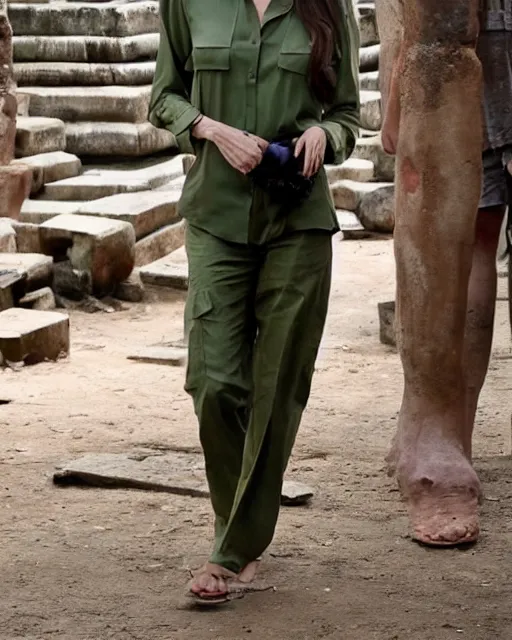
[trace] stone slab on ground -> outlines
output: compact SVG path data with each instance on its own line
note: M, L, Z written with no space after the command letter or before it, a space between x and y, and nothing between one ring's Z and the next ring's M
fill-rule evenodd
M17 158L20 158L64 150L66 146L66 136L64 123L60 119L52 117L17 117L16 141L15 154Z
M43 249L47 254L60 257L67 255L74 269L90 273L94 292L99 295L112 292L116 285L126 279L130 274L134 266L135 233L131 224L125 222L96 217L70 214L58 216L47 221L40 226L40 236Z
M21 222L40 224L50 219L59 215L76 213L84 202L74 201L31 200L26 199L23 203L19 218Z
M154 127L148 122L137 124L122 122L80 122L66 124L66 150L81 157L86 156L112 156L125 158L145 156L162 151L176 148L176 142L174 137L169 131Z
M61 151L46 153L25 157L21 160L15 160L13 164L22 163L32 169L32 180L31 193L35 194L39 192L45 184L77 176L81 173L81 161L77 156Z
M181 255L174 255L178 253L177 250L169 255L154 262L140 268L140 274L143 284L166 287L181 290L188 290L188 263L182 259Z
M185 365L187 361L187 351L188 350L162 346L155 346L145 348L133 354L128 356L129 360L150 364L167 365L167 366L180 367Z
M149 183L145 180L127 176L106 174L97 175L82 175L47 184L41 197L44 199L58 201L88 201L102 199L114 195L124 193L133 193L143 191L150 189Z
M0 353L4 362L32 364L46 360L55 360L69 352L69 319L67 315L61 313L46 311L30 310L19 308L11 308L0 313Z
M23 62L14 64L14 72L18 87L29 86L95 86L118 85L134 86L151 84L154 76L156 65L156 61L144 61L140 62L116 63L93 63L81 62L77 63L63 62Z
M209 491L205 476L204 461L201 455L191 453L173 452L162 454L139 452L131 454L90 454L57 468L52 480L59 485L70 485L83 484L106 488L127 488L154 491L205 498L209 497ZM313 490L296 482L292 484L284 481L281 501L287 504L304 504L312 498Z
M16 253L17 249L16 238L16 234L14 229L11 223L12 218L0 218L0 253Z
M330 184L346 179L361 182L367 182L373 179L374 175L374 166L371 161L354 158L350 158L341 165L326 165L325 168L327 175Z
M129 3L108 1L100 4L73 2L54 2L47 4L10 4L8 10L9 17L14 33L19 36L70 36L96 34L112 37L119 36L130 36L148 33L158 33L159 29L158 14L158 3L154 1L136 2Z
M118 299L123 301L136 303L140 302L144 299L145 291L144 286L140 277L139 269L135 268L127 279L117 285L114 292L114 296Z
M361 108L360 115L361 126L366 129L373 131L381 131L382 123L381 95L379 91L360 91Z
M344 239L356 239L364 237L366 232L358 217L354 212L343 210L337 210L336 213L338 223L343 234Z
M384 151L380 134L369 137L365 137L358 140L352 157L357 158L365 159L373 162L375 169L375 179L384 182L390 182L394 181L395 169L395 157L389 155Z
M61 36L23 36L15 35L13 39L14 60L18 62L87 62L91 63L126 62L156 58L160 35L156 32L134 36L116 37L83 35Z
M71 87L30 87L26 86L18 89L18 93L30 96L29 112L31 116L58 118L67 122L81 122L86 121L142 123L147 122L148 107L151 90L151 86L141 86L129 87L125 86Z
M140 240L135 244L135 265L140 267L147 265L167 256L184 245L185 239L185 221L180 221L161 228Z
M378 303L378 308L380 332L380 342L385 345L397 347L396 346L395 309L396 308L395 301L390 301L386 302Z
M56 302L54 294L50 287L45 287L29 293L19 300L18 305L23 308L45 311L56 309Z
M30 168L22 164L14 164L12 163L6 166L0 166L0 192L3 196L0 199L0 218L9 218L18 219L24 200L29 196L31 187L32 176L32 172Z
M23 272L16 269L7 269L0 267L0 311L3 311L14 306L15 302L24 296L26 291L26 273Z
M77 213L84 215L91 215L126 221L133 225L137 240L146 237L161 228L179 220L177 209L178 199L170 199L166 193L150 191L141 191L136 193L123 193L91 201L83 205ZM168 253L177 247L173 247Z
M27 284L28 290L34 290L51 284L53 267L53 260L50 256L38 254L24 253L0 253L0 271L4 271L15 270L26 275Z

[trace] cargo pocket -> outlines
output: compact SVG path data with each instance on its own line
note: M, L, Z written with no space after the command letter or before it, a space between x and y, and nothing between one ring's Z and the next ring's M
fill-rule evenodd
M283 70L306 76L309 67L310 55L310 51L304 52L305 51L297 52L282 52L279 54L278 61L278 67Z
M186 380L186 390L189 391L198 387L205 375L207 370L205 357L204 340L204 321L213 310L213 304L209 292L205 290L198 290L200 291L190 293L186 305L186 323L188 336L188 360Z

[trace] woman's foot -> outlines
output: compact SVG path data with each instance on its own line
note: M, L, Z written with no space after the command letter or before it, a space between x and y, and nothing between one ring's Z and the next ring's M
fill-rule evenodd
M216 603L226 602L231 594L242 594L246 591L251 591L250 586L256 576L259 565L259 559L249 563L238 575L232 572L219 565L208 562L194 575L189 587L190 593L197 598L204 601Z

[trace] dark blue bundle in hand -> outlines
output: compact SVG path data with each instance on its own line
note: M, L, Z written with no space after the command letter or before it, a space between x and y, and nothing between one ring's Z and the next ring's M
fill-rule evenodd
M262 161L249 175L256 185L268 193L274 202L291 207L297 206L307 199L311 193L314 183L314 178L307 178L302 174L304 161L303 153L297 159L294 154L294 143L290 140L272 141L264 153Z

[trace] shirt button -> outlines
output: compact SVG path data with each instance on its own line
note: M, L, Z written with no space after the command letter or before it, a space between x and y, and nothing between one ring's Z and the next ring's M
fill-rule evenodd
M249 73L249 78L250 80L254 80L255 78L255 72L251 70Z

